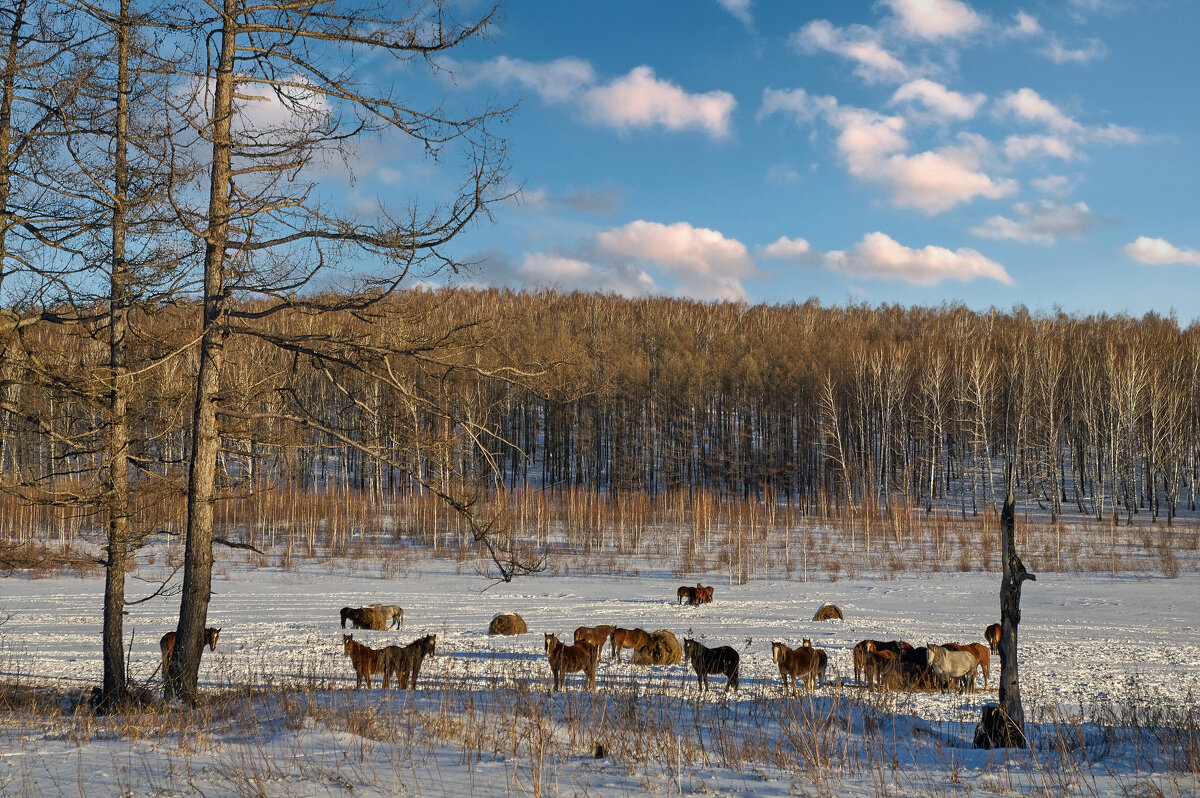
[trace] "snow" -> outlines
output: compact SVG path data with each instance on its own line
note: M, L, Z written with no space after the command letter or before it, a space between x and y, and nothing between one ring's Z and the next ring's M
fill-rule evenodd
M761 580L733 586L715 576L698 579L717 588L711 606L678 607L675 590L683 581L663 572L621 577L543 575L495 585L475 574L475 563L416 557L386 567L366 561L296 562L295 568L257 567L253 558L219 564L208 621L222 630L216 652L205 652L199 679L205 696L228 699L205 711L171 707L155 733L122 719L96 719L74 708L100 680L100 578L9 576L0 586L0 680L11 690L60 691L59 712L2 710L0 718L0 795L116 794L291 795L542 795L738 794L768 795L983 794L1194 794L1198 788L1196 714L1200 704L1200 574L1171 579L1087 574L1041 574L1024 588L1019 642L1021 683L1032 746L1028 751L978 751L970 743L984 703L995 702L999 663L994 659L989 690L963 694L920 693L868 694L853 684L850 650L859 639L903 639L915 644L982 641L982 630L999 616L999 575L960 572L817 582ZM551 694L542 631L569 640L576 626L604 623L670 631L742 651L741 690L725 696L723 676L710 679L716 690L701 696L689 667L643 668L602 658L596 695L581 691L582 675L572 674L565 693ZM406 610L404 630L353 633L373 648L436 632L439 652L426 662L416 691L354 690L354 674L342 651L341 606L397 602ZM175 626L179 598L163 596L129 608L125 628L133 680L160 689L158 637ZM811 698L784 698L770 651L771 640L797 645L805 636L830 653L830 681ZM166 573L167 553L149 549L128 585L130 599L151 592L147 580ZM522 614L532 633L509 638L487 636L487 623L498 611ZM827 601L843 609L845 621L813 622L811 616Z

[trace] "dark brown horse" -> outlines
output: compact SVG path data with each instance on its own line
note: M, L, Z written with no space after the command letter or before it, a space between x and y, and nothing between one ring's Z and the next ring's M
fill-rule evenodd
M811 692L815 685L820 667L820 657L815 649L811 645L793 649L781 642L772 642L772 660L778 665L785 692L790 684L792 694L796 695L796 678L801 678L807 691Z
M828 665L828 654L824 649L816 648L818 659L817 684L824 684L826 681L826 673ZM802 643L802 647L812 648L812 643L810 638L803 638Z
M594 627L581 626L576 629L574 633L574 643L578 643L585 642L600 647L606 643L617 627L610 625L599 625Z
M685 637L684 644L684 656L689 659L698 677L701 692L708 690L707 676L711 674L722 674L727 677L726 692L731 688L738 690L738 674L740 662L740 656L736 650L728 646L708 648L694 640Z
M176 631L169 631L160 638L160 648L162 660L162 675L165 681L175 647ZM201 644L200 651L207 645L214 652L221 628L205 628L205 634Z
M695 589L695 594L691 603L697 605L709 603L713 603L713 586L703 586L698 583Z
M650 635L641 628L626 629L622 628L615 628L611 636L611 658L620 661L620 653L623 648L630 648L636 651L650 642Z
M984 637L989 647L992 654L997 654L1001 635L1001 624L994 623L987 626L984 633Z
M876 648L875 641L865 641L867 645L865 662L863 672L869 686L877 689L882 688L886 689L893 681L898 672L899 664L899 657L894 650Z
M689 586L682 586L678 588L677 593L678 604L681 605L686 601L689 605L695 604L696 588Z
M384 673L384 666L383 651L370 648L354 640L352 635L343 635L344 643L343 649L345 656L349 657L356 673L357 679L356 686L360 688L365 680L367 688L371 688L371 674L376 673Z
M416 683L424 657L435 655L436 645L436 634L422 637L404 647L391 645L383 649L383 687L387 689L392 674L396 676L396 689L416 688Z
M568 646L557 639L553 634L545 633L545 651L551 668L555 690L564 689L566 675L571 672L584 672L586 680L586 688L591 691L595 690L596 671L599 658L599 647L583 642Z
M346 627L347 620L351 621L354 629L363 629L379 631L385 630L388 624L383 611L377 606L358 607L343 607L340 612L342 629Z

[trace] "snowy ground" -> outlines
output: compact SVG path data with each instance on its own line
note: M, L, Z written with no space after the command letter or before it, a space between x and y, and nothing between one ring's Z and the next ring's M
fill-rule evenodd
M360 567L311 564L292 570L243 564L222 566L215 581L208 625L222 627L218 649L203 659L200 685L209 694L246 686L278 688L278 696L294 695L306 708L263 706L284 699L254 698L259 716L278 719L246 729L229 720L216 728L156 737L81 734L79 718L23 719L14 711L0 725L0 794L320 795L335 794L493 795L784 794L1196 794L1196 752L1186 762L1162 754L1161 737L1092 721L1179 720L1200 704L1200 575L1171 579L1045 574L1025 586L1020 640L1022 689L1035 746L1028 752L981 752L969 745L982 705L996 699L997 662L989 689L966 695L904 694L880 703L853 685L850 650L859 639L906 639L914 644L980 641L983 627L997 619L999 577L978 573L819 582L760 581L730 586L714 578L716 603L696 608L676 606L675 589L682 582L665 573L629 578L542 576L494 586L456 562L432 561L412 565L404 578L384 579ZM0 584L0 682L84 694L100 680L100 579L28 579L16 574ZM682 665L648 669L602 660L596 697L580 695L575 674L566 694L549 698L542 631L568 639L577 625L603 623L659 629L742 650L742 689L734 696L710 695L698 704L695 677ZM398 602L407 612L403 631L354 633L372 647L438 633L438 655L425 664L420 692L355 691L352 669L341 653L340 606ZM733 729L725 737L711 736L702 756L678 748L676 756L587 756L593 740L574 739L575 729L593 729L586 717L622 712L636 699L681 723ZM794 726L791 707L847 716L846 744L863 747L854 767L786 766L768 752L714 750L738 741L785 739ZM549 722L550 746L530 739L471 750L431 731L451 717L533 713L531 702ZM805 636L831 654L831 680L812 701L783 699L769 649L772 639L798 645ZM125 623L133 679L157 685L158 636L174 627L179 599L165 597L131 607ZM408 731L400 735L362 733L325 719L352 710ZM514 638L488 637L486 624L498 612L519 612L532 633ZM1048 754L1067 730L1080 738L1070 769ZM825 601L839 605L847 620L821 623L809 620ZM147 585L130 579L131 599Z

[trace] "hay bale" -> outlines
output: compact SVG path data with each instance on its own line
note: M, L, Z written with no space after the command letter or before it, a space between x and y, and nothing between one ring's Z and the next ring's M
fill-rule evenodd
M361 608L361 621L364 628L376 631L384 631L387 627L387 620L381 610L373 606Z
M489 624L488 635L513 635L524 634L528 632L527 626L524 620L518 614L512 613L496 615Z
M667 630L659 630L649 634L650 642L635 651L632 661L634 665L669 665L681 663L682 658L682 646L674 634Z
M843 613L837 605L831 604L824 604L813 617L813 621L844 620Z

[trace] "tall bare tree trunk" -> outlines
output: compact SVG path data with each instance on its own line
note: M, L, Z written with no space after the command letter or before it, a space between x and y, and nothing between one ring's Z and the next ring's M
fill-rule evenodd
M197 680L211 588L215 487L220 438L217 422L217 406L225 344L225 262L229 228L234 76L234 58L237 33L236 0L225 0L221 46L214 89L212 142L213 156L210 177L208 222L204 267L204 313L193 419L192 450L188 482L187 521L183 584L175 652L165 679L167 693L194 704L198 697Z
M1015 549L1015 518L1013 464L1009 462L1006 475L1007 490L1001 516L1002 554L1003 571L1000 594L1001 616L1001 635L999 644L1000 670L998 707L985 706L981 723L975 734L976 747L1027 747L1023 708L1020 695L1017 649L1022 585L1025 580L1036 581L1036 576L1026 570Z

